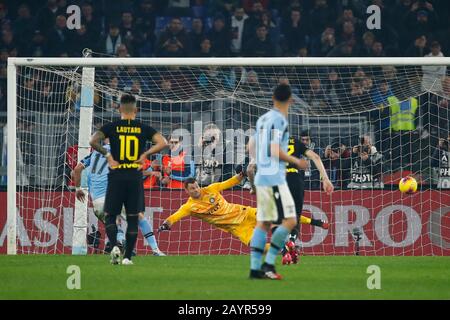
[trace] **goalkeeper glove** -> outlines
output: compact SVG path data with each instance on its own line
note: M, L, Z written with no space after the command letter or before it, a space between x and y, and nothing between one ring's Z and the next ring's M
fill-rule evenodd
M248 176L247 175L247 166L245 165L239 165L235 167L235 170L236 174L240 174L244 177Z
M170 228L169 224L165 222L166 223L164 223L158 228L158 232L169 230L170 230Z

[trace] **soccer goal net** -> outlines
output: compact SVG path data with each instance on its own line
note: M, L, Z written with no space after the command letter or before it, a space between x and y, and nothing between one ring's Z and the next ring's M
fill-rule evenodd
M118 107L121 93L130 92L137 96L139 110L138 119L160 131L171 144L163 153L149 158L144 181L146 204L145 216L153 226L160 249L170 255L187 254L242 254L250 251L238 239L195 217L187 217L173 225L172 231L156 234L157 227L187 200L182 181L193 175L202 187L230 178L237 166L249 163L245 147L259 117L272 107L272 90L278 83L289 83L294 94L289 117L289 133L303 142L321 157L336 190L331 196L321 191L319 173L312 162L305 174L304 216L329 222L329 229L302 224L298 244L305 255L450 255L450 131L450 83L448 58L370 59L321 58L231 59L168 59L100 58L24 59L9 59L8 72L8 212L0 216L0 252L50 254L71 253L75 247L101 253L104 249L104 228L93 213L91 201L83 203L76 200L71 172L78 162L90 152L88 141L91 134L106 122L119 118ZM256 206L255 196L250 193L248 181L244 182L222 194L231 203ZM401 194L398 190L398 181L409 174L420 183L415 194ZM140 233L137 245L137 255L151 254L151 250ZM81 186L87 191L87 177L83 175Z

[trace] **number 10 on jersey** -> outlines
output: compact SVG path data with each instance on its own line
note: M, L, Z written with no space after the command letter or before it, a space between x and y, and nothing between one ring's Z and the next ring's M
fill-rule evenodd
M122 161L126 159L130 161L136 161L138 158L139 143L139 139L135 136L131 136L119 135L120 143L120 160L123 160Z

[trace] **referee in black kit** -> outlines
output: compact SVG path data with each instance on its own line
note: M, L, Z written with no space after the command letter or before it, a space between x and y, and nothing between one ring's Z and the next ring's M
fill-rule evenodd
M131 256L136 242L138 229L138 214L144 211L144 193L141 168L148 156L159 152L167 146L167 140L154 129L136 120L137 111L136 98L130 94L123 94L120 100L120 110L121 119L105 125L91 137L90 144L92 148L104 155L108 162L110 169L104 209L106 230L112 248L111 255L111 264L132 265ZM116 246L117 240L117 231L116 218L121 212L124 205L127 218L126 247L122 262L120 249ZM110 153L102 146L102 142L105 138L109 138L111 151ZM150 149L145 150L147 140L154 144Z

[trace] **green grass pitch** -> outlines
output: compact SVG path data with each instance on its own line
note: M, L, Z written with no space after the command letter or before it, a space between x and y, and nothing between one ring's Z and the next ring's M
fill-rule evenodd
M0 260L0 299L188 299L252 299L281 299L286 300L309 299L450 299L450 257L384 257L338 256L318 257L304 256L298 265L278 266L278 270L284 277L283 281L248 280L249 256L174 256L162 257L144 256L134 257L134 266L113 266L109 264L109 256L95 255L88 256L28 255L9 256L1 255ZM375 264L381 268L381 290L371 290L367 289L367 267ZM81 290L69 290L66 283L69 276L66 269L71 265L78 265L81 271Z

